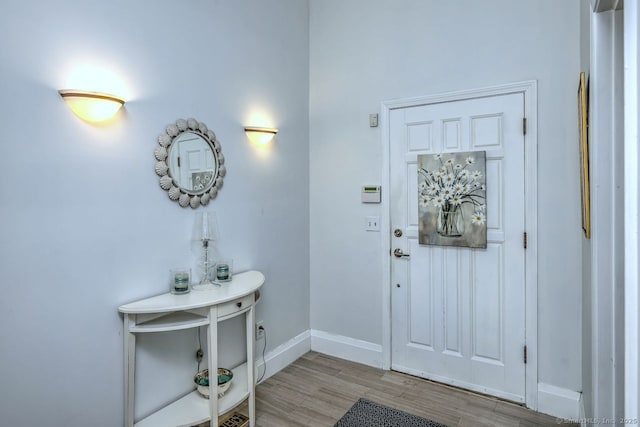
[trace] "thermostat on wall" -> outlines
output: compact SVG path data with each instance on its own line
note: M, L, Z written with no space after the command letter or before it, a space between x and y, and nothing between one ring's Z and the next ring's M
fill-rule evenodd
M381 186L363 186L362 188L361 199L362 203L381 203Z

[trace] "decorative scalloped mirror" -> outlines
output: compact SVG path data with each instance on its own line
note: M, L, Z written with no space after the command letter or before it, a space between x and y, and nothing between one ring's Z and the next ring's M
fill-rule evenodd
M215 133L207 128L205 124L191 118L187 120L179 119L173 124L168 125L165 130L158 138L159 147L155 148L154 155L156 160L155 169L156 173L160 178L160 187L168 192L168 197L172 200L177 201L181 207L189 206L194 209L201 205L205 206L216 197L223 184L223 178L226 174L226 169L220 144L217 139Z

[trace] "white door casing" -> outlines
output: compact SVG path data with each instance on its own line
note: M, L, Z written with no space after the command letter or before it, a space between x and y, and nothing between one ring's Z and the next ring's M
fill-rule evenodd
M390 188L383 203L389 208L390 219L381 223L390 238L383 265L391 280L385 283L385 312L383 328L385 363L387 367L520 402L536 409L537 373L536 287L535 142L535 81L521 84L383 103L383 126L385 142L385 168ZM418 154L475 150L487 150L487 209L488 249L475 249L418 245L418 224L416 163ZM400 247L410 258L389 257L390 251ZM524 365L523 354L525 342L528 347L528 365ZM404 235L398 239L391 233L399 227ZM523 248L523 234L528 233L528 250ZM523 135L523 116L528 119L527 134Z

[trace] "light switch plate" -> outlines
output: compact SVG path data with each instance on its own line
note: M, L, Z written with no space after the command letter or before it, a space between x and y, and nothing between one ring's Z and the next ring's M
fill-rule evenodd
M367 216L365 222L365 230L368 231L375 231L379 232L380 230L380 217L378 216Z

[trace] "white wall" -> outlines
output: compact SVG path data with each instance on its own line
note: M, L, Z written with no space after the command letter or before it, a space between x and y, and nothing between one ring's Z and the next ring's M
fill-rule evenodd
M176 1L80 1L44 2L33 0L6 0L0 18L0 63L3 178L0 183L0 271L3 277L0 304L0 424L10 426L118 426L123 422L123 365L121 319L116 307L126 302L167 291L168 268L196 263L197 254L191 251L189 239L195 213L168 200L153 171L156 137L167 124L179 118L196 117L213 129L221 140L228 170L223 190L207 209L217 212L221 236L220 253L234 258L236 270L261 269L267 278L257 316L267 327L270 350L309 329L308 78L308 3L295 0ZM190 388L195 367L196 332L181 333L152 335L140 339L137 415L143 414ZM56 91L70 86L77 68L88 63L111 70L121 82L112 88L103 80L90 90L116 90L130 100L112 126L91 126L74 117ZM246 124L273 125L281 129L271 149L262 153L249 144L241 126ZM221 341L234 350L244 338L237 323L224 325ZM221 360L231 363L239 357L226 351Z
M538 275L539 382L579 392L581 385L581 305L582 263L578 167L576 90L580 65L580 1L532 0L528 1L494 0L479 2L473 0L445 1L405 0L390 2L358 0L310 0L310 130L311 328L381 345L382 287L389 284L381 276L382 242L390 237L364 231L364 218L368 215L385 215L377 205L361 205L359 197L360 185L382 182L382 139L378 129L368 128L368 114L378 112L381 101L536 79L538 83L539 152Z
M624 125L625 174L624 178L625 192L625 246L624 250L625 264L625 321L624 325L625 353L624 416L629 419L638 419L640 415L640 378L639 374L640 358L640 318L638 308L640 304L639 286L640 282L640 190L639 186L640 180L639 166L640 162L640 141L638 131L638 124L640 117L640 93L638 83L640 76L638 49L640 45L640 9L637 2L627 2L624 13Z

